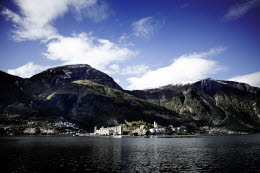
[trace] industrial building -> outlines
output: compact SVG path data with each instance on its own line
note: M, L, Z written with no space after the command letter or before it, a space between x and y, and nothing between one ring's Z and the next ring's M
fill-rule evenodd
M98 130L96 126L95 125L94 131L94 135L122 135L123 133L123 131L122 126L109 127L105 127L107 128L102 127L99 129Z
M161 133L165 133L166 130L163 128L159 128L157 123L154 121L154 128L149 129L149 130L151 133L155 133L160 134Z

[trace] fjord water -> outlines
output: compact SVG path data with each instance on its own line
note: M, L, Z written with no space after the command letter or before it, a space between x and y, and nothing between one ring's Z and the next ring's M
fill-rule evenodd
M260 172L260 134L253 135L212 136L185 137L177 138L118 138L86 137L52 136L24 136L0 137L0 146L1 170L5 172L86 172Z

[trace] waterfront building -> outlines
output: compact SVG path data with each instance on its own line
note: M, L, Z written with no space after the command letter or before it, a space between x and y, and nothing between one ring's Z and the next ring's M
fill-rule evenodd
M154 121L154 128L158 128L158 124Z
M161 134L166 132L167 131L163 128L159 128L157 123L154 121L154 128L149 129L150 132L153 133Z
M186 134L187 130L187 127L183 125L182 125L178 127L174 127L172 126L170 127L173 132L185 132Z
M95 125L94 131L94 135L122 135L123 133L123 131L122 126L108 127L104 128L106 127L100 127L102 128L98 129L97 128Z

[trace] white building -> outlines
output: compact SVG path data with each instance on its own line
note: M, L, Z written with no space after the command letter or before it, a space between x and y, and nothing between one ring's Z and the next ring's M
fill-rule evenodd
M158 128L158 124L154 121L154 128Z
M182 126L176 127L170 126L172 127L169 126L173 132L184 131L182 132L187 132L187 127L183 125L180 125Z
M154 121L154 128L149 129L149 130L151 133L155 133L160 134L165 133L166 130L163 128L158 128L158 124Z
M99 129L98 130L96 126L95 125L94 131L94 135L122 135L123 133L123 131L122 126L109 127L105 127L107 128L102 127Z

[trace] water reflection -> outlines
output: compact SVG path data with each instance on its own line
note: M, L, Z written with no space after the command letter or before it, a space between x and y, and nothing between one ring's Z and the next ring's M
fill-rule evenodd
M6 172L56 172L60 171L67 172L83 172L87 171L96 172L260 172L260 135L244 135L239 136L218 136L191 138L122 138L117 139L113 138L85 137L32 137L28 136L24 137L0 137L0 157L3 168L7 170Z

